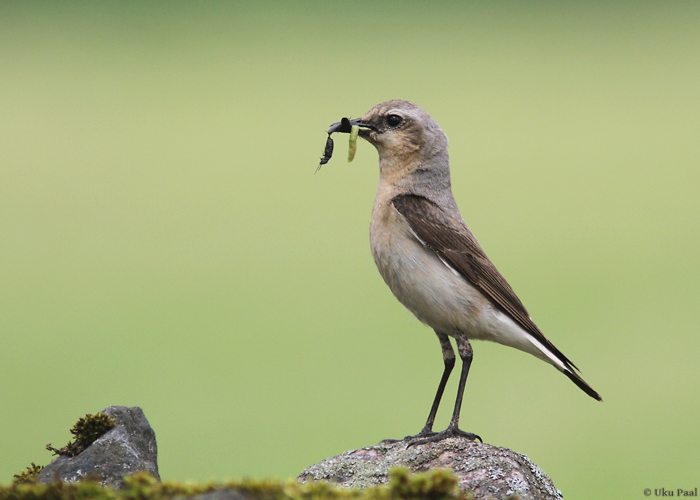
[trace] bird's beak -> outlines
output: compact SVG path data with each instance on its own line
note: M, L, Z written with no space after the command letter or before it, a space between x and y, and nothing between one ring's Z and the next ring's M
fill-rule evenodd
M364 122L359 118L353 119L344 118L339 122L335 123L327 130L329 135L336 132L347 133L351 133L352 126L357 125L362 129L365 128L365 129L376 130L373 126L369 124Z
M378 130L373 126L364 122L359 118L351 120L345 117L341 119L341 121L333 124L327 131L328 136L323 156L316 171L330 160L333 152L333 141L330 135L336 132L346 133L350 134L350 140L348 160L350 162L354 157L356 145L356 140L358 135L368 140L369 133ZM360 129L355 128L356 133L352 134L354 126Z

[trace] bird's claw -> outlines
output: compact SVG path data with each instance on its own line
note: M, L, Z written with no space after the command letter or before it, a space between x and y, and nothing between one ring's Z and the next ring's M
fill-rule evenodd
M429 428L424 427L418 434L414 435L408 435L401 439L386 439L379 442L382 444L393 444L399 442L422 438L428 438L433 436L438 433L434 432Z
M477 440L483 443L481 437L473 433L463 431L456 427L449 427L445 430L437 433L433 432L426 436L421 436L422 433L412 437L416 438L421 437L422 439L410 442L407 447L426 444L434 442L438 442L448 438L456 438L458 437L465 438L471 441L475 441Z

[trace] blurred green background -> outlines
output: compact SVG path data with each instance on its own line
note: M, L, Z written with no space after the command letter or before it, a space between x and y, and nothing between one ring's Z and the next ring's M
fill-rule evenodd
M63 446L76 419L111 405L141 405L158 436L160 470L164 479L191 480L291 477L323 458L421 430L443 366L437 338L399 305L377 273L369 251L368 222L378 175L376 150L361 140L354 164L346 164L347 142L339 135L333 160L314 176L329 125L344 116L358 117L377 102L398 97L424 106L450 137L454 193L465 219L547 336L582 368L584 377L606 400L596 403L550 366L521 352L478 342L462 414L462 427L497 445L523 452L547 472L567 499L643 497L643 489L700 487L700 337L698 333L700 294L700 2L96 2L0 3L0 335L0 483L32 462L49 463L45 443ZM456 388L454 376L435 427L446 427Z

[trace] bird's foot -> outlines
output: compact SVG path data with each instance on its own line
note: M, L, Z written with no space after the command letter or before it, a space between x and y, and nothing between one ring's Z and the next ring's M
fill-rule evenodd
M441 441L448 438L462 437L472 441L478 440L483 443L483 440L478 435L460 430L457 426L450 426L445 430L437 433L433 432L426 436L422 436L423 431L412 438L421 438L408 444L408 447Z
M403 439L386 439L379 442L382 444L392 444L397 442L414 440L415 439L420 439L429 438L439 433L434 432L430 429L424 427L418 434L405 436Z

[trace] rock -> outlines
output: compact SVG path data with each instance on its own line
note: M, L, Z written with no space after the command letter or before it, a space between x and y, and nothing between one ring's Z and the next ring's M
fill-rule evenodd
M304 470L298 477L298 481L325 480L347 487L360 488L386 483L389 469L398 466L417 472L437 468L451 469L457 476L461 490L473 492L475 500L490 498L503 499L515 494L522 500L563 500L561 493L543 471L525 456L507 449L468 440L464 438L450 438L434 443L407 447L408 442L383 443L357 450L349 451L335 457L329 458Z
M227 489L217 490L202 494L194 497L189 500L254 500L262 497L254 497L249 494L245 494L239 491Z
M116 426L97 439L86 449L75 457L59 456L43 469L37 477L40 482L49 483L57 479L66 482L76 482L88 476L97 477L102 485L120 489L124 487L123 477L139 471L146 471L160 481L157 463L157 447L155 434L140 407L112 406L102 411L115 420Z

